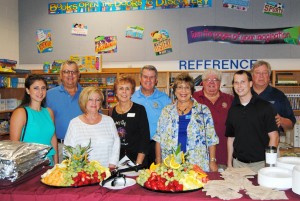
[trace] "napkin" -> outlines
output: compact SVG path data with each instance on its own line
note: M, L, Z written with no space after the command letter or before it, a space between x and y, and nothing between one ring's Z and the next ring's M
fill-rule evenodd
M118 169L122 169L127 168L132 166L136 166L135 165L126 155L118 162Z
M252 169L246 168L228 168L223 172L222 171L221 176L225 180L211 180L204 186L203 191L208 195L212 197L217 197L224 200L238 199L244 196L238 192L242 189L251 199L258 200L271 200L288 199L284 191L280 191L260 186L254 186L248 178L252 178L256 173L251 170Z

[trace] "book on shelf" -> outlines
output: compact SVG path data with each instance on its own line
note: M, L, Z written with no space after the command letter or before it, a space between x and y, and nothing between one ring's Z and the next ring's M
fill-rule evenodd
M0 59L0 63L11 64L17 64L17 61L16 60L6 59Z
M31 72L31 70L21 69L14 69L15 72L19 74L30 74Z
M276 76L276 83L280 85L297 85L298 83L298 82L293 73L289 72L286 72L282 73L277 73Z
M194 79L194 86L199 86L202 82L202 74L198 76Z
M287 97L290 102L291 106L293 110L300 110L300 94L293 93L295 94L286 94Z

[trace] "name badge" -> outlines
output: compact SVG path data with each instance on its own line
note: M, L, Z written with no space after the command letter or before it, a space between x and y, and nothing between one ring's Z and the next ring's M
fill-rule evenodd
M190 119L191 117L191 115L187 115L186 114L185 119Z
M128 112L127 117L135 117L135 113L129 113Z

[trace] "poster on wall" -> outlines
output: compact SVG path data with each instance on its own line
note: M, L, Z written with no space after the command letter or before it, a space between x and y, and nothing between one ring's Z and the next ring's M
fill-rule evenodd
M144 28L143 28L139 26L128 26L126 30L125 36L127 37L125 38L139 39L141 40L143 38L144 34Z
M284 6L284 4L283 3L271 2L267 2L264 4L263 13L265 14L281 17L283 16Z
M247 11L249 7L250 1L251 0L223 0L223 7L231 9L243 11Z
M38 29L36 32L36 36L37 46L38 53L43 53L52 52L53 50L53 45L51 37L51 30L42 29Z
M167 30L161 30L159 31L155 31L151 33L152 40L155 54L156 56L161 55L163 55L172 52L172 47L171 40L169 34Z
M117 36L99 36L95 37L95 53L97 54L112 53L116 53L117 51Z
M267 29L247 29L230 27L220 26L198 26L194 27L187 28L187 33L188 43L201 42L207 41L220 42L226 42L236 44L292 44L299 45L300 37L300 26L292 27L277 28Z
M72 26L71 34L74 35L82 36L86 36L88 32L88 29L86 25L79 23L73 23Z
M212 0L181 0L177 1L163 0L154 0L156 1L148 0L91 0L89 1L70 2L52 3L48 3L48 14L64 14L81 13L104 12L128 11L141 10L169 9L190 8L199 8L212 7Z
M101 72L102 70L102 55L92 56L85 56L71 55L70 58L70 60L75 61L78 65L80 73L81 72Z

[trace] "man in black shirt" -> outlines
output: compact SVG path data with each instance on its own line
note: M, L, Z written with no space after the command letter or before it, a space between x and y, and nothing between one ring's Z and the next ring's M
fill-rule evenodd
M227 137L228 159L227 163L228 167L248 167L256 172L265 166L265 148L268 146L278 146L279 138L277 127L274 116L276 114L270 102L261 99L251 93L252 81L251 73L243 70L235 72L233 79L233 86L236 97L235 104L232 105L228 113L226 124L226 130L225 134Z

